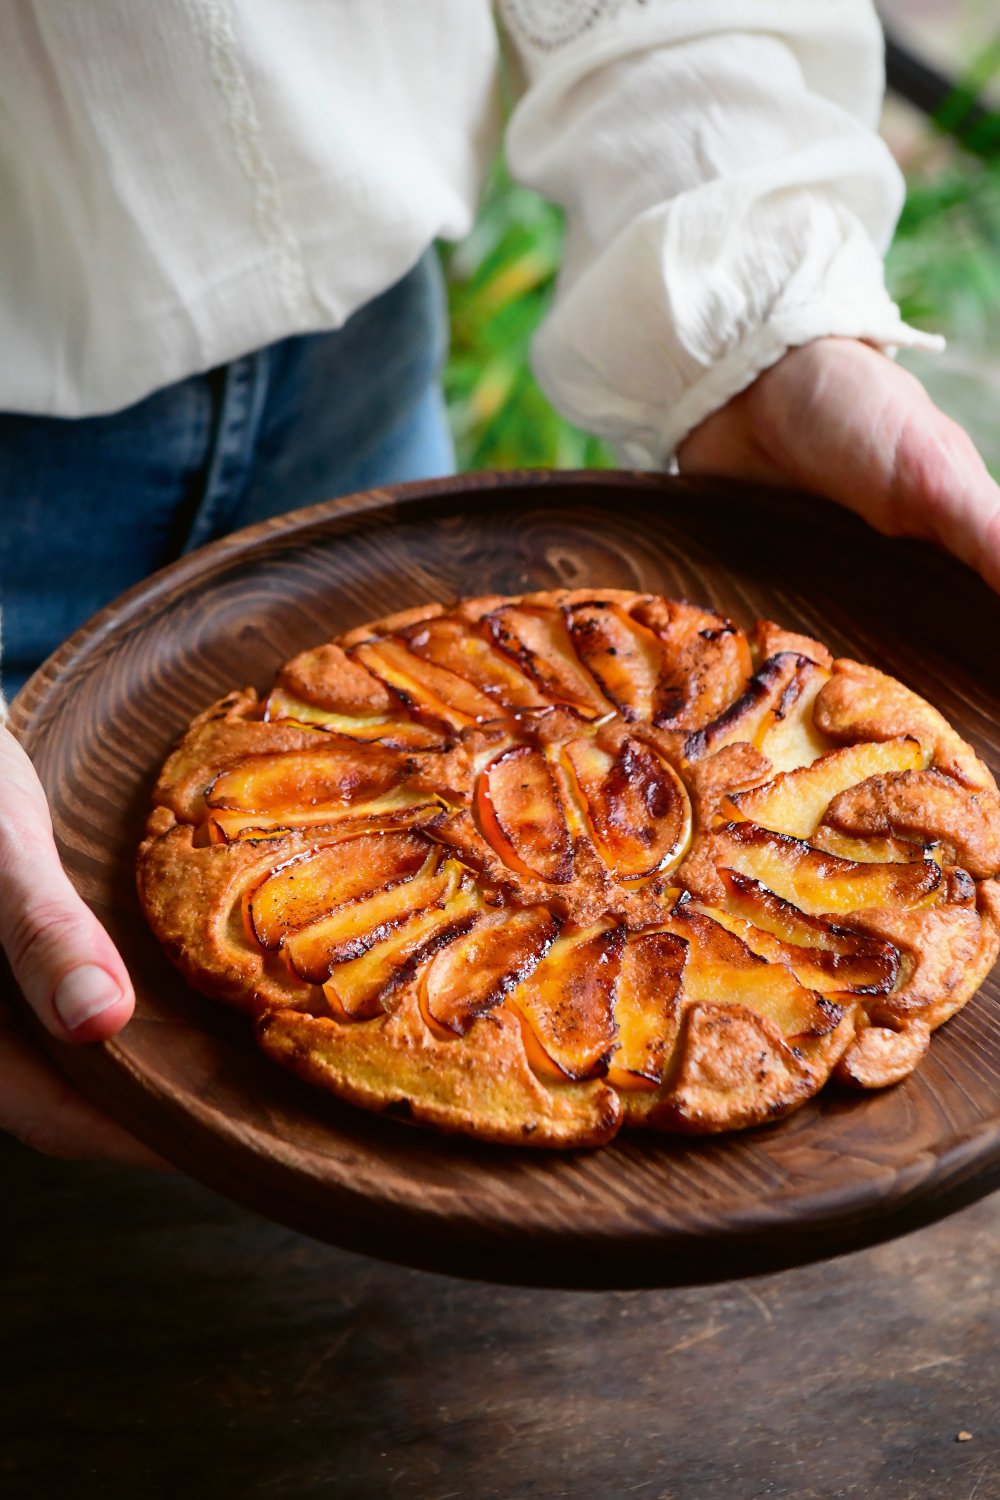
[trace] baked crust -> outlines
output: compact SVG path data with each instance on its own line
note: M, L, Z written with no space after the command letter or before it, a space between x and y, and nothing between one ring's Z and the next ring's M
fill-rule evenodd
M627 1125L703 1134L763 1124L796 1109L831 1077L864 1089L895 1083L920 1063L933 1030L971 998L1000 952L1000 799L990 771L936 710L899 682L769 621L758 621L749 636L729 620L687 603L625 590L559 590L421 606L360 627L291 660L263 702L250 688L231 693L198 715L160 772L138 865L139 897L157 938L194 988L249 1012L262 1050L304 1079L352 1103L498 1143L596 1147Z

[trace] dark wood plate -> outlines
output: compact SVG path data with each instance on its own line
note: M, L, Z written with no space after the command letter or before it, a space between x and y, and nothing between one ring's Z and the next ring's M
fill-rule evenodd
M960 566L923 545L885 541L833 506L801 496L647 476L541 473L476 475L349 497L253 528L179 561L101 612L37 673L14 704L13 726L33 757L52 802L55 829L68 870L121 949L137 985L137 1016L121 1036L99 1049L45 1045L80 1088L178 1166L242 1203L320 1238L382 1258L461 1275L538 1285L616 1287L693 1283L746 1275L835 1254L908 1230L945 1214L1000 1184L1000 1015L996 977L938 1034L918 1074L893 1089L862 1098L831 1087L785 1122L740 1135L705 1140L629 1135L594 1153L555 1154L478 1146L356 1111L295 1081L255 1051L245 1019L191 993L160 951L140 916L131 872L155 771L195 711L235 685L267 686L277 665L307 644L407 605L468 594L595 584L643 588L716 606L746 624L763 613L899 676L937 704L995 769L1000 763L999 600Z

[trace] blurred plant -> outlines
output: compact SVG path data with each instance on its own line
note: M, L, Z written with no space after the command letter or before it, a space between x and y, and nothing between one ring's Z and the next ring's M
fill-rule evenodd
M512 181L500 159L492 170L473 231L458 247L442 249L448 285L452 343L445 379L445 390L461 469L524 467L605 468L615 463L609 449L598 439L573 427L555 412L537 385L529 365L529 344L552 296L562 248L563 222L560 210Z
M927 175L915 167L909 174L905 205L887 261L887 281L905 319L940 332L970 348L982 348L984 341L998 348L1000 327L1000 163L980 160L958 151Z
M442 248L447 280L453 345L444 383L461 468L468 469L499 467L610 467L615 461L607 445L563 421L543 396L529 368L529 343L552 297L563 241L561 211L513 182L499 159L492 170L474 230L459 246ZM887 264L887 281L907 320L946 333L955 348L989 353L1000 360L1000 157L992 153L989 115L976 126L983 153L978 157L956 148L944 155L931 147L943 134L961 139L970 134L964 124L977 96L1000 71L1000 39L974 59L966 79L927 126L928 152L911 166L905 206Z
M922 380L933 400L969 431L995 477L1000 478L1000 429L996 416L1000 395L1000 116L981 101L989 97L989 83L1000 76L1000 41L998 37L973 60L963 83L949 91L945 79L939 107L927 125L925 140L908 162L906 202L887 262L887 283L905 318L916 326L944 333L950 346L943 356L904 351L899 358Z

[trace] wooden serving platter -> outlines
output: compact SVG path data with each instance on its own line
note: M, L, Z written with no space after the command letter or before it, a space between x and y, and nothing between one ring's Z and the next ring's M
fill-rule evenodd
M50 795L57 838L70 875L117 942L135 979L136 1019L103 1047L72 1048L39 1038L77 1085L177 1166L247 1206L341 1247L441 1272L526 1284L580 1287L676 1286L759 1273L861 1247L937 1218L1000 1185L1000 987L995 974L966 1009L939 1032L917 1074L891 1090L861 1097L831 1087L785 1122L735 1136L701 1139L626 1134L599 1151L560 1154L478 1146L354 1110L288 1077L254 1049L246 1019L190 992L147 930L134 892L133 862L156 769L195 711L236 685L267 686L277 665L308 644L408 605L471 594L596 585L645 589L713 606L747 624L762 613L895 674L934 702L994 768L1000 766L1000 601L958 564L925 546L879 539L851 516L812 498L736 486L631 474L541 473L466 476L348 497L256 526L179 561L108 607L59 650L18 696L11 718Z

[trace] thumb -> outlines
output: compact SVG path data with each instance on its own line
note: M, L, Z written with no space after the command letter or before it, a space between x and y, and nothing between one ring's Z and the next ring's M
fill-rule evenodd
M84 1042L104 1039L119 1031L132 1014L135 999L125 966L104 929L76 892L60 864L44 794L26 753L8 731L0 728L0 942L24 996L51 1034L63 1040Z
M923 411L910 413L900 425L887 486L887 530L932 538L977 571L993 589L1000 592L1000 491L968 434L927 399Z

